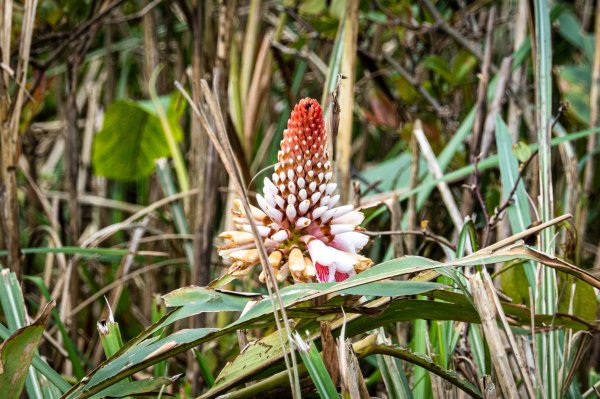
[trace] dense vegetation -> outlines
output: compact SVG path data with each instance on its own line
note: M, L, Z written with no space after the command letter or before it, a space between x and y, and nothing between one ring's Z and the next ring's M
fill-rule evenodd
M597 165L600 93L600 6L593 1L457 0L346 1L52 0L0 0L0 350L0 387L7 398L89 398L138 396L241 397L544 398L600 396L600 343L597 320L600 261L600 240ZM280 144L289 119L291 132L318 128L320 107L307 101L290 120L294 105L307 96L321 102L330 153L315 152L315 166L301 161L299 170ZM325 241L351 230L353 239L344 256L328 248L331 266L319 246L310 243L298 225L320 218ZM324 209L298 205L308 194L300 192L277 211L264 205L279 193L295 194L306 186ZM265 209L270 221L297 222L287 232L260 224L265 214L250 205ZM337 191L340 205L354 205L347 219L336 219ZM279 173L297 185L276 187ZM247 250L245 257L228 259L234 248ZM246 229L237 243L228 232ZM342 259L354 259L351 268L341 269ZM294 165L283 171L282 159Z

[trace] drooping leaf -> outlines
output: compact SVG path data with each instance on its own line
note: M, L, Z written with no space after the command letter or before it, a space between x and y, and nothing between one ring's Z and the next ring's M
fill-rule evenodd
M21 394L34 356L48 319L54 306L54 302L50 302L44 309L40 317L32 324L17 330L5 341L0 346L0 385L3 389L3 395L8 399L17 399Z
M245 381L248 377L253 375L272 366L281 360L282 353L282 348L279 333L276 331L260 339L250 343L234 360L226 364L217 377L213 389L209 390L205 395L209 396L214 392L222 392L239 384Z
M163 386L167 386L174 382L182 376L180 375L172 377L151 378L133 381L123 380L113 385L90 397L90 399L100 399L109 397L114 398L121 398L133 395L144 395L153 394L157 395ZM167 396L163 391L162 395Z
M358 354L362 356L375 353L382 354L396 357L422 367L452 383L473 397L482 398L480 390L453 370L449 370L442 367L435 362L428 356L412 352L411 350L395 345L385 345L381 344L377 345L365 347L363 352Z

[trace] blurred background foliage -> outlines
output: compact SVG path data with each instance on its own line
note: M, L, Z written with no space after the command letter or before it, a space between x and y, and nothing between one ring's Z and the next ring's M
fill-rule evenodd
M575 219L560 225L553 243L559 257L598 277L600 270L597 152L598 92L600 22L598 4L592 0L552 1L541 11L531 1L402 0L398 1L314 0L235 1L161 0L1 0L3 15L13 23L3 27L2 71L7 105L20 89L25 90L14 146L3 140L2 167L14 171L16 189L2 179L4 202L14 198L18 213L3 208L2 218L17 224L2 223L0 262L3 266L3 340L27 322L9 312L23 312L37 320L27 332L39 348L31 358L40 375L28 377L26 386L29 397L55 397L166 314L164 294L187 285L206 286L226 271L214 248L222 243L214 236L231 222L228 210L235 195L218 155L175 83L179 81L197 103L201 103L200 79L206 79L216 93L227 124L229 139L248 185L249 196L262 189L262 176L274 162L291 109L299 99L312 96L328 106L339 73L355 70L354 78L342 81L341 118L349 120L333 144L341 180L353 181L344 194L349 202L366 206L364 227L374 236L364 253L378 264L405 255L417 255L444 262L463 256L456 247L483 247L522 231L539 221L538 138L536 91L541 90L535 76L540 43L534 17L546 9L550 22L552 137L551 167L555 214L573 213ZM356 327L355 345L365 386L373 397L459 397L469 384L482 396L484 376L495 375L486 343L469 292L462 292L462 304L433 296L438 284L414 291L398 285L396 293L424 307L422 312L404 308L404 318L379 321L370 328ZM224 364L234 359L248 341L273 339L274 326L265 322L260 329L224 334L185 353L178 353L123 380L101 396L128 396L145 388L193 398L229 378ZM599 381L600 341L597 332L597 289L561 272L556 302L562 361L572 369L545 395L578 397ZM518 318L514 332L526 336L530 325L515 305L531 308L536 276L531 258L518 258L488 267L508 316ZM151 331L156 340L181 329L223 328L236 321L246 302L232 295L223 307L189 310L194 316ZM319 342L301 355L313 383L302 382L305 395L330 394L333 386L315 377L323 367L316 347L325 351L326 343ZM464 226L455 224L449 205L435 186L446 181L460 216L472 220L471 245ZM13 79L26 27L31 36L24 88ZM221 281L229 291L264 293L257 271L245 280ZM398 348L372 354L356 345L366 331ZM414 134L420 125L445 177L436 176ZM271 364L228 387L243 391L245 381L259 381L284 369L281 358L274 369ZM452 303L450 321L428 306L434 300ZM259 387L274 394L290 393L285 380ZM460 278L446 274L437 281L459 292ZM421 362L443 369L444 386L438 374L426 372ZM382 296L374 286L356 295ZM193 292L192 302L206 300L205 292ZM26 22L30 8L36 9L33 25ZM525 395L524 382L518 377L520 394ZM57 305L51 312L45 306L53 300ZM399 235L377 233L401 230Z

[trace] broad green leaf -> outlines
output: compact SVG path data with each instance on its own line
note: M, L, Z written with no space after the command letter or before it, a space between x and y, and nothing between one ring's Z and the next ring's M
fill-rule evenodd
M102 129L94 137L93 162L95 174L119 180L128 181L135 180L150 175L154 168L154 162L159 158L169 155L169 148L158 117L152 111L150 105L144 105L128 100L117 100L107 108ZM177 121L182 112L179 108L169 105L168 119L173 125L176 139L181 140L182 134Z
M393 297L400 296L410 296L429 292L443 287L445 285L431 282L399 281L382 281L367 284L340 291L340 294L359 295L372 296L376 297L389 296ZM327 283L332 287L336 283Z
M534 318L534 322L536 326L545 326L552 325L556 327L569 328L580 331L587 331L595 328L594 324L570 315L561 313L554 314L536 314ZM505 314L519 324L529 326L531 323L532 312L530 308L525 306L506 302L502 302L502 306ZM430 293L432 297L457 305L459 305L465 309L474 309L466 296L448 291L441 290ZM468 314L463 310L463 316ZM525 329L523 333L528 334ZM434 302L439 304L441 302ZM476 317L478 321L478 316L474 316Z
M131 381L123 380L103 390L99 393L91 396L91 399L100 399L109 397L114 398L121 398L133 395L144 395L153 394L157 395L161 388L169 385L178 379L180 376L153 378Z
M87 397L100 391L108 386L160 361L186 351L203 343L240 329L257 326L259 322L272 327L273 323L272 303L264 300L259 302L239 319L222 329L197 329L183 330L161 339L151 336L154 332L186 314L186 306L176 309L128 343L112 358L103 363L98 369L91 373L86 383L73 388L67 397L72 398L82 395ZM367 271L328 288L319 284L292 285L281 290L281 297L291 316L298 310L303 315L312 308L288 308L327 294L331 294L405 274L452 266L468 266L506 262L517 259L537 261L583 279L596 287L600 287L600 282L588 273L564 262L521 245L514 245L491 253L485 250L445 264L419 257L405 257L386 262ZM369 316L363 316L360 309L349 309L355 316L347 325L346 336L352 336L393 322L419 319L453 320L478 323L478 316L470 302L462 295L436 290L429 294L444 301L416 300L395 300L390 303L384 298L376 299L384 305L381 309L370 308ZM569 316L555 315L536 316L536 323L553 323L557 326L567 325L575 329L589 329L591 326ZM321 308L326 312L315 312L300 330L316 330L319 323L313 319L323 314L340 314L340 303ZM526 322L531 317L530 310L524 307L506 305L506 314ZM195 313L187 311L187 317Z
M0 385L3 389L3 394L6 399L18 399L20 396L30 369L31 363L36 351L41 337L48 319L54 306L53 302L47 304L39 318L32 324L22 328L17 329L9 338L0 345Z
M181 127L180 120L182 118L186 108L187 103L179 91L174 91L170 96L159 96L158 101L166 113L170 128L176 141L179 142L183 139L183 131ZM158 116L156 108L152 100L144 100L142 101L138 101L137 103L148 112L153 115Z
M302 2L298 10L301 15L305 15L309 14L318 15L322 13L325 10L326 4L324 0L308 0Z

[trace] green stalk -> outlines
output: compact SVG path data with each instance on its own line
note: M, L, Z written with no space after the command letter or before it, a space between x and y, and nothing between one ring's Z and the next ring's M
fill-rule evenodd
M240 141L243 137L243 105L242 96L240 88L240 73L238 48L235 39L231 45L230 55L229 82L230 87L229 94L229 99L231 111L232 122Z
M158 160L156 163L156 170L162 189L168 197L177 193L170 167L164 158ZM172 215L174 224L176 229L179 234L189 234L189 227L181 201L173 201L171 204ZM193 249L193 243L189 240L183 240L183 246L188 262L189 269L194 264Z
M109 318L109 320L102 320L97 323L97 328L99 332L100 337L102 346L103 346L106 357L109 358L115 354L119 350L123 344L122 338L118 324Z
M109 358L119 351L119 349L124 345L118 323L114 321L114 317L109 305L109 312L107 320L101 320L97 323L97 327L102 345L107 358Z
M255 55L257 44L257 39L262 15L260 11L261 7L261 1L257 0L251 0L249 10L246 29L244 37L244 42L241 60L242 60L240 82L239 80L240 97L245 108L251 78L255 60Z
M431 397L431 385L428 371L420 366L413 365L413 396L416 398L426 398ZM427 349L425 335L429 333L427 323L427 321L422 319L414 320L413 351L419 354L427 354ZM416 299L424 299L424 296L417 296Z
M399 361L400 360L390 356L377 354L375 356L380 374L384 382L389 399L413 399L412 393L409 386L404 369ZM378 329L377 343L382 344L391 345L391 340L388 339L383 328Z
M535 24L536 110L539 152L538 157L539 165L540 199L539 211L542 222L550 220L553 214L553 199L551 165L551 147L550 143L551 135L552 76L551 72L552 60L550 17L549 3L545 0L534 0ZM558 398L560 390L557 377L559 368L558 360L561 356L558 340L558 332L553 331L546 333L538 334L537 341L538 354L537 363L542 380L538 384L538 397L545 395L549 399ZM540 288L536 297L536 313L545 314L554 314L556 310L557 292L555 270L540 265ZM540 235L540 246L541 250L552 256L554 252L553 238L555 229L551 227L542 231Z
M167 117L156 92L156 80L163 66L158 66L153 72L150 78L148 90L153 104L155 108L168 144L171 155L173 159L179 185L180 191L185 192L189 191L189 180L185 163L172 131Z
M208 364L205 356L198 350L194 349L193 352L197 361L201 373L203 377L205 382L209 388L213 387L215 383L215 379L212 373Z

